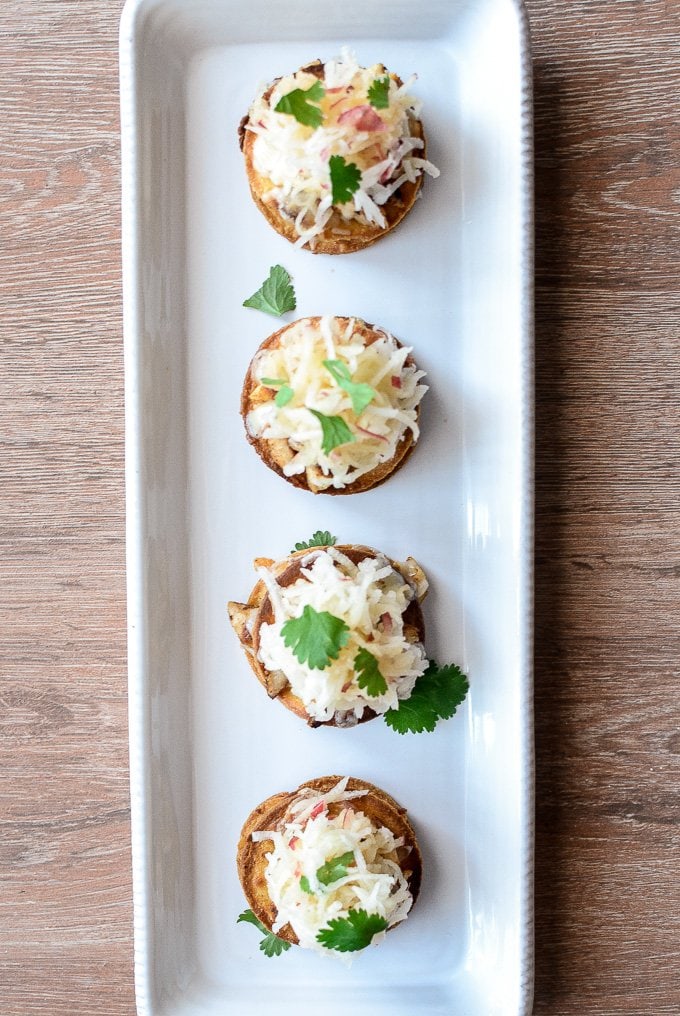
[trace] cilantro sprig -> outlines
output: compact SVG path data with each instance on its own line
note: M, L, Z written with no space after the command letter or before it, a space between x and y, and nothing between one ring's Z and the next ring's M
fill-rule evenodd
M317 129L323 122L323 114L318 105L314 105L322 100L326 92L320 81L317 81L307 89L295 89L281 97L274 109L278 112L292 115L299 123Z
M263 925L255 915L252 910L248 909L240 914L237 919L237 923L245 922L252 924L262 933L263 937L259 944L260 950L269 958L280 955L291 947L291 943L281 939Z
M283 408L291 401L294 396L294 391L288 384L283 384L277 393L274 400L275 404L278 408Z
M276 265L270 268L269 276L255 293L243 302L243 306L260 310L275 316L280 316L296 308L296 297L289 273L280 265Z
M322 430L322 450L324 454L328 454L335 448L344 444L353 442L357 439L341 416L330 416L313 409L308 410L319 420Z
M317 941L327 948L342 952L353 952L361 950L370 945L374 936L387 929L388 923L386 919L376 914L369 914L363 909L349 911L348 916L343 918L336 918L329 921L327 927L320 930L316 937Z
M389 107L389 89L390 79L388 74L383 77L378 78L373 81L368 90L368 99L370 104L377 109L385 109Z
M329 372L337 383L339 387L349 394L355 414L359 416L373 400L376 395L375 389L367 383L359 383L353 382L348 366L345 361L337 360L324 360L323 365Z
M384 715L385 723L400 734L409 732L416 733L434 730L439 719L447 719L453 716L457 708L464 700L469 689L469 682L458 666L452 664L440 667L433 661L430 661L428 668L417 681L410 697L400 701L398 708L389 709Z
M334 155L329 158L329 168L332 192L332 201L334 205L346 203L359 188L361 179L361 172L357 165L351 162L347 162L342 156Z
M331 885L348 874L348 868L355 863L355 857L354 852L350 850L343 854L330 859L317 869L316 874L316 880L322 886L327 886ZM302 875L299 880L299 885L303 892L310 895L315 895L315 891L311 888L311 884L309 879L306 875Z
M294 396L294 391L288 384L285 379L262 378L260 383L271 388L278 388L274 401L277 407L282 408L286 406L291 401Z
M299 881L300 887L305 893L311 895L315 895L312 889L308 878L306 875L302 875Z
M287 620L281 628L281 634L285 645L292 649L293 653L300 663L307 664L312 669L323 670L335 659L339 656L340 650L349 642L350 630L345 622L326 611L317 612L311 605L306 605L301 616Z
M386 680L380 672L377 658L365 648L360 648L354 659L354 666L357 677L357 682L360 688L366 691L368 696L375 697L385 693L388 688Z
M337 542L337 538L327 531L316 531L308 541L303 541L296 543L294 549L291 553L316 547L334 546Z
M321 884L327 886L335 882L344 877L348 874L348 867L355 863L355 856L353 851L349 851L337 857L332 858L319 868L316 873L316 877Z

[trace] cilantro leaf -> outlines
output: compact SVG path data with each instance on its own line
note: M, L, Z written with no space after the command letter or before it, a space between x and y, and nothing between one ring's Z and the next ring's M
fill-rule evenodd
M296 297L289 273L280 265L276 265L270 268L269 276L258 290L250 297L243 302L243 306L261 310L274 316L279 316L296 308Z
M325 454L329 454L334 448L346 443L350 443L355 441L355 437L341 416L328 416L316 410L311 409L309 410L319 421L322 428L322 450Z
M300 887L306 894L314 895L307 875L301 876L299 881Z
M357 674L357 682L360 688L366 691L369 696L376 697L386 692L388 688L387 682L379 670L377 658L365 648L360 648L354 660L354 667Z
M300 617L287 620L280 629L285 645L291 649L300 663L307 663L311 669L322 670L329 665L330 661L338 657L341 649L346 645L349 639L350 631L344 621L325 611L317 612L311 605L306 605Z
M244 922L253 924L262 934L263 938L259 945L260 950L268 957L277 956L291 948L291 943L281 939L268 929L265 926L255 915L252 910L247 909L238 916L237 923Z
M277 393L274 400L275 404L278 408L283 408L290 402L294 395L293 389L288 384L283 384Z
M349 911L347 918L336 918L329 921L327 927L320 930L316 937L317 941L327 948L342 952L353 952L366 948L371 942L375 935L387 929L388 924L386 919L376 914L369 914L363 909Z
M388 75L374 80L368 90L368 99L370 104L377 109L386 109L389 105L389 89L390 79Z
M299 123L317 129L323 122L323 114L319 107L312 104L321 101L325 94L325 89L318 79L309 89L295 89L285 95L280 99L275 107L276 112L292 115Z
M359 188L361 179L361 171L355 163L347 162L342 156L332 155L329 161L329 167L332 192L332 204L345 204Z
M319 882L324 885L328 885L347 875L348 866L355 863L355 856L353 851L349 851L328 861L317 870L316 875Z
M337 542L337 538L333 536L327 531L316 531L309 541L304 541L296 543L294 549L291 553L316 547L334 546Z
M262 378L259 384L272 388L279 388L274 400L277 407L282 408L290 402L294 395L294 391L287 383L284 379Z
M353 383L347 364L340 360L324 360L323 364L341 388L349 394L355 414L359 416L374 398L376 394L375 389L365 383Z
M438 667L434 661L430 661L427 671L417 680L410 698L400 701L398 708L389 709L384 715L385 722L393 729L402 734L408 732L419 733L425 731L433 731L439 719L447 719L454 715L456 709L464 700L469 689L468 680L461 670L454 664Z
M246 909L237 917L237 923L245 922L253 924L257 928L264 934L268 934L269 932L262 922L257 918L252 910Z
M291 947L292 944L282 939L270 932L261 941L259 947L262 952L269 958L280 955Z

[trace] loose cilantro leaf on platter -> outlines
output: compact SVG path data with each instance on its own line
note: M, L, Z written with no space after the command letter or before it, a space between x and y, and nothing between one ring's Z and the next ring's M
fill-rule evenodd
M244 922L252 924L262 933L263 937L259 945L260 950L268 957L277 956L291 948L291 943L285 941L281 939L263 925L255 915L252 910L247 909L238 916L237 923Z
M269 275L260 288L250 297L244 301L243 306L261 310L274 316L279 316L296 308L296 297L289 273L280 265L274 265L270 270Z
M354 952L366 948L371 942L374 936L387 929L388 923L386 919L374 914L369 914L364 910L360 909L349 912L347 918L336 918L329 921L327 927L320 930L316 937L317 941L327 948L342 952Z
M354 660L354 667L357 674L357 683L369 696L376 697L386 692L388 688L386 680L380 672L376 657L364 648L360 648Z
M309 411L319 420L322 430L322 450L324 454L328 454L335 448L343 444L350 443L355 441L355 437L350 429L341 416L328 416L316 410L310 409Z
M365 383L353 383L347 364L340 360L324 360L323 364L340 387L350 395L354 412L358 417L375 397L376 393L374 388Z
M341 878L346 877L348 866L355 863L354 851L349 851L328 861L317 870L316 875L319 882L323 885L329 885Z
M390 79L388 75L383 76L385 77L375 79L372 83L368 90L368 99L370 104L377 109L386 109L389 105L389 89Z
M307 875L301 876L299 881L300 887L304 892L310 895L314 895Z
M316 81L309 89L295 89L280 98L275 108L276 112L292 115L299 123L317 129L323 122L323 114L317 105L312 104L322 101L326 91L320 81Z
M361 179L361 171L355 163L347 162L342 156L332 155L329 161L329 166L333 204L345 204L359 188Z
M311 605L306 605L301 616L284 622L281 633L285 645L291 649L300 663L307 663L311 669L322 670L329 665L330 661L338 657L341 649L346 645L349 639L350 631L344 621L325 611L317 612Z
M384 715L385 722L393 729L402 734L407 732L418 733L425 731L433 732L439 719L447 719L454 715L456 709L464 700L469 689L468 679L457 666L453 664L439 667L431 660L428 669L417 681L410 697L400 701L398 708L389 709Z
M316 547L334 546L338 539L327 531L316 531L309 541L303 541L296 543L294 549L291 553Z

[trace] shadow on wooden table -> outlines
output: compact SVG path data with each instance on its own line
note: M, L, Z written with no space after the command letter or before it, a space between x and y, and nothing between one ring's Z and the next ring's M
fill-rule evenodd
M560 239L567 228L569 184L559 154L563 148L560 85L550 67L534 63L536 246L536 504L535 619L536 793L535 925L536 951L535 1011L546 1011L562 994L563 941L565 844L568 831L565 816L564 760L570 753L566 658L562 650L566 637L563 613L568 564L562 552L566 522L564 510L564 448L567 437L561 416L566 334L562 312L562 291L569 267L563 260L564 246Z

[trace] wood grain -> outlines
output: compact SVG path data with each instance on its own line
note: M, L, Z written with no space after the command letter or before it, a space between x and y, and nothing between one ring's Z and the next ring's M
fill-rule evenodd
M678 691L680 648L680 428L678 424L680 273L680 2L674 0L527 0L534 46L537 198L537 441L536 738L537 743L536 1012L540 1016L608 1016L680 1013L680 845ZM121 335L117 44L118 0L10 0L0 10L0 58L4 70L0 127L0 293L2 340L0 519L3 648L0 693L0 760L3 776L0 857L0 1010L10 1016L121 1016L133 1011L124 621L122 348Z
M122 349L121 340L117 30L120 3L45 1L4 4L0 16L0 62L3 72L0 130L0 291L2 342L0 497L0 552L2 648L0 695L0 763L3 779L0 852L0 1011L7 1014L128 1014L134 1012L131 961L131 893L126 725Z
M536 651L537 841L536 876L536 1014L656 1014L680 1012L678 871L680 864L680 745L677 696L680 653L680 461L678 415L680 291L680 134L678 127L680 5L676 3L548 3L530 0L535 76L537 240L536 341L537 368Z

